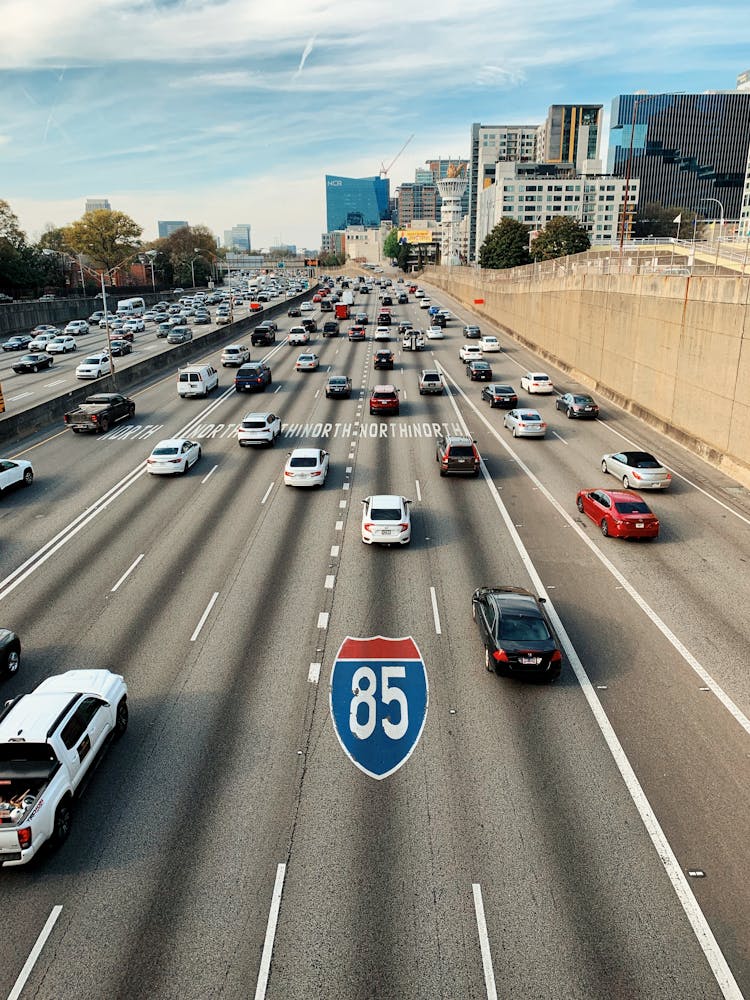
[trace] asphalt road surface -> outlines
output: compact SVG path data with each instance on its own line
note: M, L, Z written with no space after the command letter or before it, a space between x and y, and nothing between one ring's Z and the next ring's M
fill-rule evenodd
M297 349L280 342L267 352L274 383L263 395L234 394L231 369L221 369L221 388L205 401L179 399L173 374L135 394L137 417L102 436L74 435L57 426L6 451L34 462L35 484L1 498L0 622L23 636L25 662L3 689L8 699L54 673L90 665L123 672L129 686L130 730L109 750L78 803L69 841L23 868L2 870L0 995L51 1000L148 997L394 1000L481 998L701 998L750 996L750 911L748 822L750 679L746 668L750 573L750 498L738 485L611 405L596 422L568 421L549 397L520 398L541 411L551 430L544 440L514 440L456 357L468 313L436 291L431 300L454 310L443 340L410 354L394 339L395 371L373 371L373 343L314 337L320 370L296 374ZM429 678L429 708L423 735L406 765L382 782L366 776L345 756L332 727L327 690L334 657L345 636L414 636ZM470 614L473 589L485 584L526 586L546 594L567 651L562 678L552 685L502 678L484 671L484 649ZM600 457L629 442L654 451L674 472L671 491L645 497L662 522L661 538L650 545L606 538L574 506L579 487L616 485L599 471ZM360 540L361 498L386 491L412 498L413 544L404 548L365 547ZM435 434L443 430L473 434L484 462L478 478L440 478L435 460ZM170 479L145 475L144 460L157 440L179 434L201 442L203 458L187 475ZM332 466L319 491L283 487L286 452L302 444L326 448ZM500 334L504 351L490 359L497 379L516 385L526 368L548 370L560 393L576 386ZM247 411L278 412L285 428L273 448L240 449L235 427ZM370 386L391 381L401 390L399 417L369 417ZM418 395L417 371L441 365L449 391L438 398ZM327 373L350 374L356 388L351 400L325 400ZM426 316L413 302L392 312L426 327ZM355 303L375 316L376 294Z

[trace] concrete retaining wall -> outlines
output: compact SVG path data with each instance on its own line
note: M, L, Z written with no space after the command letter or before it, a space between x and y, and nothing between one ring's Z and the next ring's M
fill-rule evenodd
M277 304L267 306L264 310L194 338L191 342L173 347L129 366L116 368L116 385L110 377L83 384L62 395L15 414L0 416L0 440L19 437L39 431L57 420L61 422L64 413L74 408L90 395L99 392L116 391L126 393L134 386L142 386L154 376L167 371L176 372L178 368L202 356L210 349L220 347L239 339L262 321L285 315L290 304L302 302L313 294L316 286L312 286L306 291Z
M12 335L31 332L37 325L46 324L62 327L72 319L86 319L94 312L103 308L102 299L94 297L79 298L70 297L46 301L21 301L0 306L0 337L5 340ZM118 300L131 297L128 289L107 289L108 310L114 314ZM160 301L174 301L173 293L169 292L139 294L149 306ZM206 289L195 289L200 292Z
M448 292L473 311L492 320L507 333L602 396L638 415L750 488L750 362L749 277L568 274L511 281L501 274L466 268L428 268L424 280Z

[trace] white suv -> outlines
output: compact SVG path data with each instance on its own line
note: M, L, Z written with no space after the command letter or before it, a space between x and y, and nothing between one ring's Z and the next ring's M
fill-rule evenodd
M483 360L483 353L479 344L463 344L458 351L460 360L467 362L471 360Z
M84 334L89 332L89 323L85 320L73 320L67 324L64 330L65 333L71 335Z
M234 366L238 367L250 360L250 351L246 345L235 344L226 346L223 351L221 357L221 363L223 367Z
M258 412L251 412L246 415L238 427L238 442L240 446L262 443L273 445L281 430L281 422L279 417L272 413Z
M101 352L87 357L76 367L76 378L81 379L98 378L111 373L111 364L109 356L107 352Z

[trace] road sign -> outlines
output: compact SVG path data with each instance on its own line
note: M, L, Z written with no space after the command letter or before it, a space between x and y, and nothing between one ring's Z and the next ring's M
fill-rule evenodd
M394 638L377 636L368 638L346 638L339 649L332 670L330 684L330 708L335 731L343 749L355 766L371 777L380 780L394 773L407 761L417 744L425 724L429 698L427 673L419 650L412 637Z

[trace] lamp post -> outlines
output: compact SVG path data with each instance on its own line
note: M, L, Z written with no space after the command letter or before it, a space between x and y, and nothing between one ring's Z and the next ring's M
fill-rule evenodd
M720 227L719 232L719 242L721 242L723 236L724 220L725 216L723 203L719 199L711 197L704 197L699 199L702 202L712 202L718 204L720 209L720 219L719 223Z
M145 251L145 255L147 259L147 263L150 265L152 282L152 291L155 295L155 284L154 263L154 259L159 252L155 250Z

